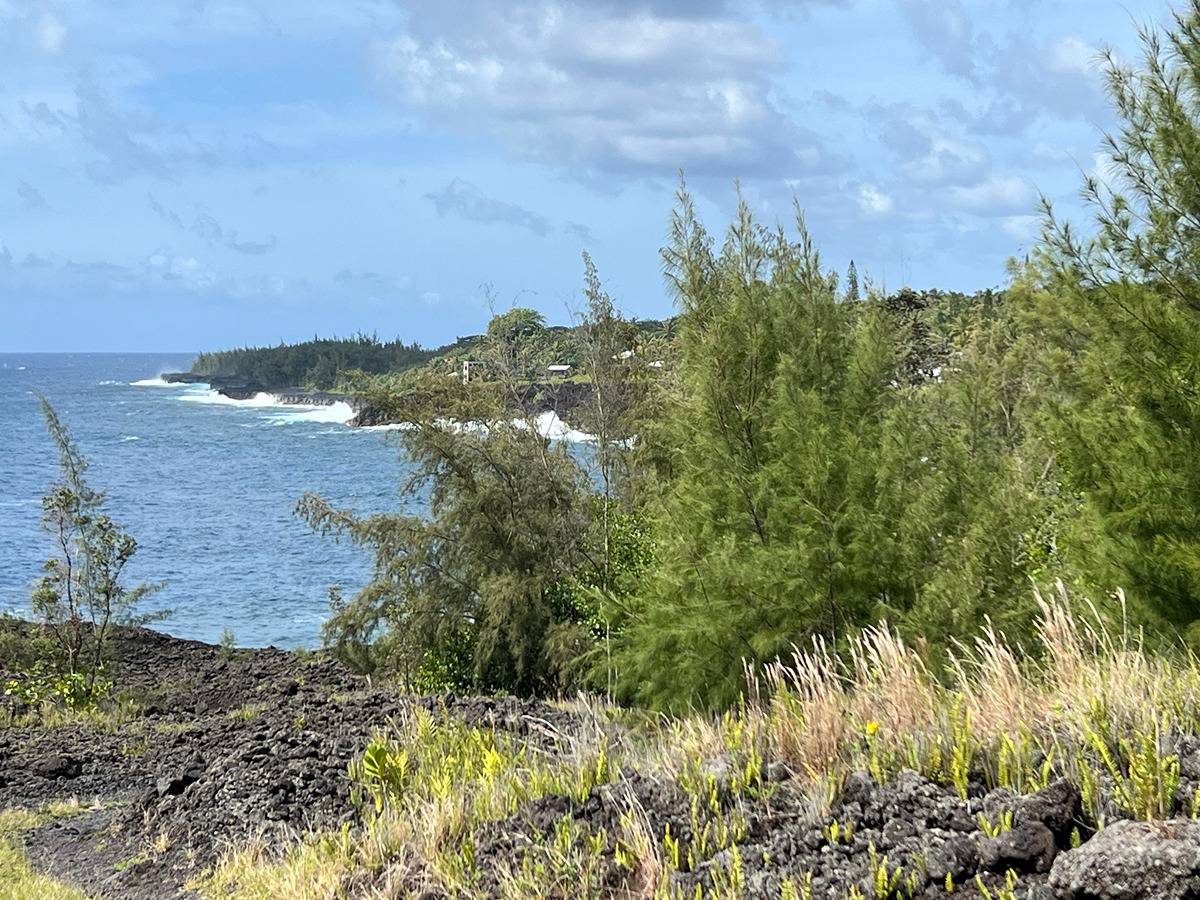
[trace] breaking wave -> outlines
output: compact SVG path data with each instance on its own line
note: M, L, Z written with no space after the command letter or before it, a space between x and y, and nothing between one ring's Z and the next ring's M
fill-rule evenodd
M140 387L184 387L190 385L185 385L167 382L160 377L155 377L131 382L130 385ZM118 382L102 382L102 384L113 384Z

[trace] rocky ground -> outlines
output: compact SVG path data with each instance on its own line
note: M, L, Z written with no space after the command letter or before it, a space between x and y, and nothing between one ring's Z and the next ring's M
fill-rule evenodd
M0 809L74 799L100 807L82 815L62 818L30 834L28 852L35 865L99 897L160 899L187 895L183 883L213 863L222 849L260 833L281 837L354 819L346 767L378 727L410 705L441 706L470 722L523 731L535 722L561 721L566 714L542 704L506 699L413 698L378 689L327 660L274 650L233 651L139 629L120 636L115 681L142 704L142 715L116 728L0 728Z
M464 721L530 735L572 731L578 714L550 705L512 699L407 697L374 686L327 660L271 650L231 651L138 629L121 635L116 682L141 703L141 714L117 726L0 729L0 810L76 798L96 808L56 820L29 834L28 854L36 866L98 898L187 898L186 882L214 862L222 850L257 834L280 838L356 820L346 768L375 728L412 705L443 708ZM1063 780L1024 798L974 785L968 800L909 771L881 786L865 773L850 774L827 816L814 816L810 797L782 765L767 765L770 796L747 810L746 833L734 851L722 850L671 877L681 896L713 895L728 888L734 870L743 896L780 898L787 880L812 872L811 897L892 896L942 897L949 895L1086 900L1198 900L1200 896L1200 824L1186 819L1146 824L1118 820L1094 835L1082 813L1078 788ZM508 821L489 824L475 851L486 872L567 817L594 833L616 833L620 816L636 798L656 835L667 825L686 846L693 819L688 797L671 781L626 771L620 781L595 788L584 802L553 795L525 805ZM1200 745L1180 744L1181 794L1200 788ZM710 763L722 804L727 802L721 759ZM614 893L628 884L610 857ZM380 872L378 883L362 885L362 897L386 884L388 872ZM879 894L881 869L888 888Z

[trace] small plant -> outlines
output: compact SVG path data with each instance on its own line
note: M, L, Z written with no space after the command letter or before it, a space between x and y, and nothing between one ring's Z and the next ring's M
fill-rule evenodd
M951 703L948 711L949 717L951 745L950 762L950 775L952 783L962 800L967 800L970 765L973 753L973 742L971 712L957 695Z
M906 874L903 866L890 867L888 855L879 857L873 841L868 847L870 869L872 873L872 883L875 900L891 900L900 896L911 897L916 893L918 876L915 870Z
M102 677L102 668L90 677L81 672L71 673L49 672L41 669L22 677L8 680L4 686L4 694L16 704L18 708L28 710L47 703L59 705L71 710L82 710L92 708L111 691L112 683Z
M864 739L867 749L867 763L868 771L876 781L882 783L888 780L897 767L895 753L886 747L879 733L880 724L873 720L866 723L864 730Z
M220 658L226 663L231 662L236 658L237 654L236 635L231 627L227 626L222 630L219 643L220 651Z
M976 875L975 879L976 885L983 900L1017 900L1016 891L1018 880L1017 873L1010 868L1006 873L1004 886L997 888L994 893L986 884L980 875Z
M1162 751L1162 734L1166 724L1156 721L1154 729L1137 732L1132 739L1122 738L1118 743L1122 753L1121 761L1114 755L1105 736L1107 729L1102 729L1105 720L1094 715L1101 727L1085 726L1085 737L1113 782L1113 796L1118 805L1138 819L1149 820L1169 817L1174 807L1174 799L1180 776L1179 755ZM1088 784L1088 793L1095 797L1095 786Z
M854 826L853 822L849 822L844 825L835 819L825 828L825 837L830 844L834 844L843 843L848 844L852 843L854 832Z
M780 900L813 900L812 886L813 882L813 872L808 870L798 884L794 879L785 879L781 884Z
M988 837L994 838L1003 833L1011 830L1013 826L1013 810L1004 810L995 822L990 821L984 813L979 813L977 818L981 830Z
M256 703L248 703L229 713L229 717L236 720L246 722L252 721L256 719L261 715L265 708L264 704Z

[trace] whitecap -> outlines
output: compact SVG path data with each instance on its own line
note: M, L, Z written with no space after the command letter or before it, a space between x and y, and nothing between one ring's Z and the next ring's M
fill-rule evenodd
M536 426L539 433L552 440L564 440L570 442L593 442L597 439L594 435L571 428L553 411L549 411L539 414L536 418Z
M405 430L414 427L409 423L389 423L357 427L352 431L365 433L378 432L386 432L398 430Z
M124 385L124 382L113 380L103 380L98 382L98 386L111 386Z
M122 443L126 442L137 441L141 440L141 437L136 435L123 435L120 440Z
M189 390L178 398L184 401L218 405L224 405L248 408L267 408L284 406L275 395L264 392L256 393L253 397L245 399L234 399L202 385L199 390Z
M168 382L159 377L155 377L131 382L131 386L144 387L185 387L181 384ZM116 383L114 382L102 382L105 383Z
M344 400L327 405L321 406L304 406L292 407L289 412L271 416L270 420L273 424L286 425L304 423L329 423L346 425L355 417L355 410Z

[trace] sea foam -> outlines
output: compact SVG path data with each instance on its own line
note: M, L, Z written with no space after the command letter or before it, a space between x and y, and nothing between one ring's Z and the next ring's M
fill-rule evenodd
M573 429L560 419L554 411L547 411L538 415L536 419L536 427L540 434L552 440L564 440L570 442L592 442L596 440L595 436L578 430Z
M184 393L179 399L189 402L250 408L267 408L284 406L275 395L264 392L256 393L253 397L245 399L233 399L205 386L200 390L190 390Z
M130 382L131 386L144 387L182 387L184 385L167 382L160 377L146 379ZM102 382L105 384L111 384L115 382Z
M270 420L275 424L284 425L303 423L312 423L347 424L355 417L355 411L348 403L339 401L328 405L311 407L307 406L296 406L288 407L291 411L270 416Z

